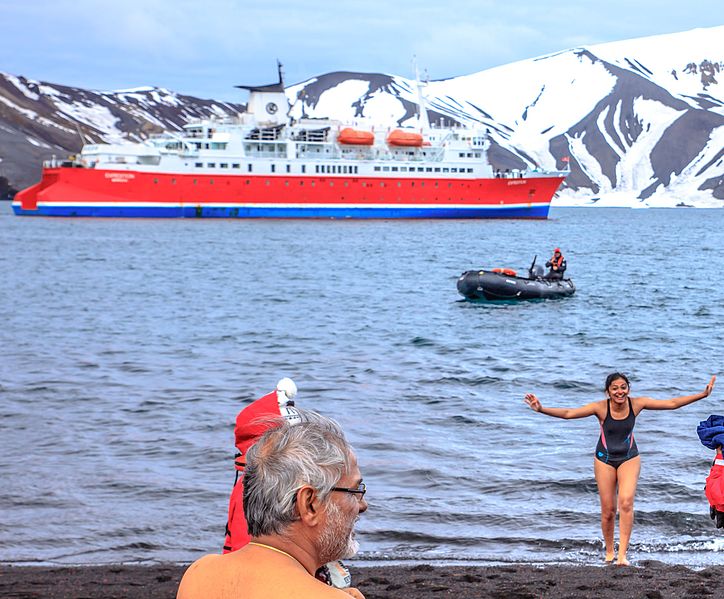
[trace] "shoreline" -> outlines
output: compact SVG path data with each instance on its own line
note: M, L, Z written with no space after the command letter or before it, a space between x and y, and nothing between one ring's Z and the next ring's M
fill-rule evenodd
M717 597L724 584L724 565L708 567L700 570L654 561L644 561L629 567L582 565L548 565L514 564L483 566L384 565L355 565L350 567L355 586L369 599L429 599L442 597L471 598L542 599L588 598L617 599L624 597L658 598ZM49 566L18 566L0 565L0 597L17 599L77 599L133 599L175 599L179 582L188 565L166 564L149 565Z

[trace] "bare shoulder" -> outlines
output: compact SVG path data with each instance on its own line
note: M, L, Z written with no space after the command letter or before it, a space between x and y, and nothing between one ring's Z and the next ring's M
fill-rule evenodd
M651 403L649 402L655 401L653 398L645 396L641 396L637 397L632 397L630 398L635 415L637 415Z
M192 599L199 596L199 589L205 589L209 579L213 579L216 568L216 562L222 557L221 555L209 554L195 561L188 567L183 576L178 590L177 599Z
M601 420L605 419L607 408L607 400L603 399L592 402L588 404L593 414L597 416Z
M214 567L216 562L222 558L222 555L218 554L209 554L200 558L194 562L189 566L188 571L199 569L204 569Z

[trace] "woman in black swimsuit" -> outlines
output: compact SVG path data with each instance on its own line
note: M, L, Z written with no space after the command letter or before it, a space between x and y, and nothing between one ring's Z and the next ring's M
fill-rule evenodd
M616 564L629 565L626 556L633 524L633 507L636 488L640 471L640 459L633 434L635 419L643 409L664 410L673 410L709 396L717 377L712 377L704 392L666 400L657 400L647 397L629 397L629 379L621 373L613 373L606 378L605 388L607 399L593 402L578 408L545 408L534 394L526 394L525 401L534 411L568 420L596 415L601 427L601 434L595 451L594 470L601 503L601 524L606 550L606 562L611 563L614 559L614 531L616 508L618 504L620 540Z

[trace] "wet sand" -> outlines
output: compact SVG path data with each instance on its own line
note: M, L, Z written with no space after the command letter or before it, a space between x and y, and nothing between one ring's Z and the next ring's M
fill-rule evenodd
M584 598L618 599L625 598L664 599L720 597L724 584L724 565L698 571L656 562L644 562L628 568L609 566L533 566L529 565L438 567L428 565L352 567L355 584L369 599L421 599L451 597L458 599L479 598L514 599L579 599ZM114 565L79 567L60 567L0 566L0 597L7 599L135 599L173 599L185 567L172 564L143 566Z

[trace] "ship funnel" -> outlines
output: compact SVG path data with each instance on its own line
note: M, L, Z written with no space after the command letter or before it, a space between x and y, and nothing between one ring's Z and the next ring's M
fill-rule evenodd
M285 92L283 77L283 67L281 62L277 61L279 81L273 84L257 86L236 85L237 88L248 90L250 94L247 104L247 113L253 116L254 120L261 126L271 126L286 125L289 119L288 114L291 108Z

